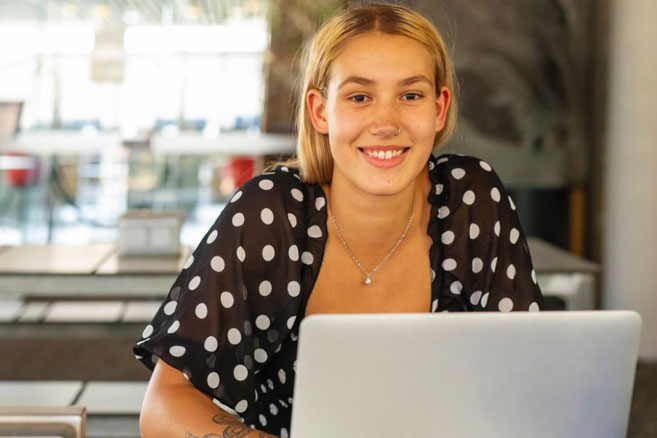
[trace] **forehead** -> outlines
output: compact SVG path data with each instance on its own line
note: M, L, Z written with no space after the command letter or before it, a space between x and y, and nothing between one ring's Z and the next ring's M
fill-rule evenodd
M370 78L376 81L397 80L419 75L423 75L433 80L434 76L434 59L427 49L420 43L408 37L375 32L358 36L346 42L330 66L330 80L333 85L350 76L357 76Z

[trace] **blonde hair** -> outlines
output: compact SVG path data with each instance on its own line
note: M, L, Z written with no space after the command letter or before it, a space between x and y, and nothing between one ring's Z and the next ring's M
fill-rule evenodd
M303 69L297 102L297 156L285 164L289 166L299 167L302 181L321 184L330 182L333 170L333 160L329 147L328 135L318 133L313 127L308 109L305 103L306 94L311 89L324 90L328 84L331 64L339 54L341 47L348 41L356 36L372 32L377 32L408 37L422 44L435 59L435 84L437 92L443 85L455 94L455 78L452 61L447 51L444 41L432 23L419 13L400 5L373 3L361 7L345 9L328 20L303 47L302 64ZM457 111L456 100L453 95L443 129L436 134L434 146L443 145L453 132Z

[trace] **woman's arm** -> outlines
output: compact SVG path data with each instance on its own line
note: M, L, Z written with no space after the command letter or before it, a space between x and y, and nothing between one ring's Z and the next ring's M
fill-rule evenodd
M263 432L252 429L227 412L216 405L188 381L180 371L159 360L156 365L148 386L143 403L140 419L140 430L142 437L169 438L274 438L274 436Z

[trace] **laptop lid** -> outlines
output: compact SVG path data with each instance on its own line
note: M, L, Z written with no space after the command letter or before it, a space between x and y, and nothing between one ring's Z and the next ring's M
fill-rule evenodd
M291 438L380 437L525 437L597 438L626 436L638 349L641 320L637 313L629 311L565 311L532 313L398 314L366 314L312 315L301 322L291 429Z

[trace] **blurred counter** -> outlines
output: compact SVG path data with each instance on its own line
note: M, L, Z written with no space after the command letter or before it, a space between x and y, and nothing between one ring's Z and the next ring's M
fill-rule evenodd
M0 248L0 297L22 297L37 298L41 297L132 298L163 298L192 252L189 247L184 247L180 255L174 257L146 256L119 256L115 243L98 243L79 246L45 245ZM529 238L528 242L539 284L545 295L560 298L565 304L565 308L571 310L586 310L595 308L595 277L600 271L599 266L537 238Z
M210 137L195 131L190 132L184 131L175 136L164 136L160 134L155 134L143 145L145 149L157 154L211 154L216 153L228 155L251 155L258 156L287 154L293 152L295 145L295 138L290 135L237 132L223 133ZM105 132L87 133L76 131L35 131L31 132L20 133L14 138L5 142L0 142L0 152L17 152L36 155L75 154L79 155L105 152L122 147L124 140L119 132ZM142 141L128 141L136 145Z

